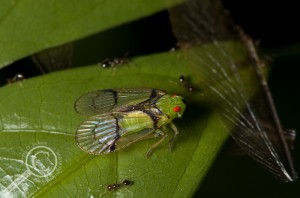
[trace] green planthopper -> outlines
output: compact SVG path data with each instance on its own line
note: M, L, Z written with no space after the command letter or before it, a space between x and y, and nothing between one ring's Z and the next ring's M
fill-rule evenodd
M75 109L77 113L89 116L89 118L80 124L76 132L76 140L79 147L86 152L96 155L107 154L121 149L141 140L151 138L160 137L160 139L148 149L147 156L151 154L152 150L165 140L168 136L166 126L169 125L174 132L173 136L169 141L170 145L179 132L172 122L173 119L182 117L186 107L183 97L175 95L168 95L163 91L155 89L110 89L108 90L100 90L87 93L78 98L75 103Z

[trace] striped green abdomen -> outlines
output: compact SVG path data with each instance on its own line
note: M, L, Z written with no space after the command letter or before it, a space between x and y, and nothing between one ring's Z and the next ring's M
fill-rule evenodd
M147 128L156 130L158 128L164 124L166 119L164 116L159 116L153 112L151 111L133 111L131 112L125 113L121 115L119 113L118 119L118 123L121 130L119 131L119 135L135 133Z

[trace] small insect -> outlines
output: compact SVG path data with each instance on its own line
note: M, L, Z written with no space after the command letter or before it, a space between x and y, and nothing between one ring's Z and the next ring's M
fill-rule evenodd
M174 52L180 50L180 46L176 45L169 50L172 52Z
M25 79L24 75L20 73L15 74L12 78L7 78L7 83L9 84L17 82L19 82Z
M195 88L189 83L188 82L188 81L182 74L179 78L180 83L182 83L185 88L189 91L191 92L195 91Z
M167 138L167 125L169 125L174 132L174 136L168 140L170 145L179 133L176 127L172 122L173 119L182 117L186 107L183 97L175 95L168 95L163 91L155 89L117 89L115 90L100 90L87 93L78 98L75 103L75 112L89 116L89 118L80 124L76 132L76 140L79 147L84 151L94 155L107 154L128 146L133 143L149 138L160 137L160 139L148 149L147 156L150 156L151 152L155 148Z
M127 186L133 185L134 182L131 180L126 179L124 180L120 183L110 184L106 186L107 191L114 191L122 187Z
M120 65L122 65L128 63L128 59L126 58L114 58L113 60L107 59L106 59L99 63L99 65L103 68L114 67Z

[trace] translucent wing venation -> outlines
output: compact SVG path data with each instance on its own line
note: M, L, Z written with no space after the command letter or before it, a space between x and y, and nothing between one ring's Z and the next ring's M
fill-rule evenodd
M182 47L201 44L207 43L211 43L211 41L219 40L230 40L239 38L234 34L235 30L235 27L229 18L228 14L223 10L222 5L220 1L192 0L187 0L186 2L170 9L169 10L173 31L177 39L179 46ZM188 32L185 30L189 30Z
M87 115L93 115L111 112L112 111L126 111L129 106L134 106L146 101L154 101L158 99L166 93L162 91L154 89L114 89L116 90L110 89L112 90L101 90L90 92L81 96L76 100L74 108L77 113Z
M56 71L69 68L72 67L73 49L73 43L68 43L63 45L47 49L43 51L33 55L32 57L34 61L42 72L45 73Z
M83 122L81 124L78 128L76 134L76 140L78 145L82 150L91 154L96 155L107 154L114 151L119 150L135 142L148 138L155 137L155 134L151 135L153 132L167 121L167 117L163 115L155 117L156 121L160 120L160 125L154 124L153 120L148 112L140 111L132 111L130 112L119 112L107 114L102 114L90 117L90 118Z
M220 1L202 0L186 0L185 3L170 9L170 17L174 33L178 41L178 44L187 56L192 72L196 72L200 79L203 79L210 91L207 93L212 95L211 99L219 106L219 110L225 121L226 126L237 143L254 159L271 173L284 181L294 181L297 177L291 158L291 154L283 137L281 126L276 113L275 108L269 108L272 99L265 96L270 94L262 74L262 68L256 59L253 62L253 57L256 57L255 50L243 44L241 38L241 31L234 25L227 12L223 9ZM246 54L243 60L237 62L235 58L237 53ZM189 47L199 47L201 44L201 50L194 49L190 50ZM232 42L226 45L226 41ZM235 46L235 50L231 49Z
M87 152L92 154L97 155L108 153L112 151L114 143L119 137L118 125L117 120L113 115L101 115L99 116L94 116L85 121L81 124L77 130L76 135L76 140L79 147L83 150Z
M90 92L78 98L75 103L75 109L77 113L89 115L100 113L103 113L111 111L116 103L117 98L116 100L117 95L115 91L108 91L98 90L100 91L96 91Z

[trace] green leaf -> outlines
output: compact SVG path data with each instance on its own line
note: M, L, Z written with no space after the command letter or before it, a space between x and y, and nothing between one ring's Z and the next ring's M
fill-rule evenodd
M91 0L87 1L57 0L45 1L23 0L17 1L7 1L1 2L0 13L0 69L16 60L40 51L44 49L70 42L82 38L86 37L99 32L136 19L150 15L163 9L166 7L166 2L159 0L125 0Z
M214 109L210 109L205 105L209 100L206 90L201 88L201 84L194 83L202 92L189 93L178 81L180 75L190 75L196 82L201 82L200 78L188 70L187 63L180 52L167 52L165 53L136 58L132 60L127 64L114 68L103 69L98 66L93 66L57 72L39 77L8 85L0 89L0 107L1 111L0 126L0 137L2 141L0 148L0 196L6 195L36 197L95 197L104 196L143 197L147 195L151 197L190 197L198 187L212 163L227 136L224 127ZM183 95L187 101L187 110L182 120L176 120L175 123L178 127L180 132L179 138L175 141L174 151L170 151L167 143L157 148L149 158L145 157L147 150L156 140L147 140L136 143L125 149L108 155L94 156L84 152L77 147L74 135L77 127L85 118L75 113L73 107L75 99L89 91L107 88L156 88L165 90L169 93L177 93ZM133 186L125 186L113 192L106 191L106 185L120 182L126 178L134 181ZM226 43L222 44L229 54L243 47L237 43ZM237 54L233 60L241 60L245 58L245 54ZM204 50L200 47L192 50ZM200 66L197 71L202 71Z

